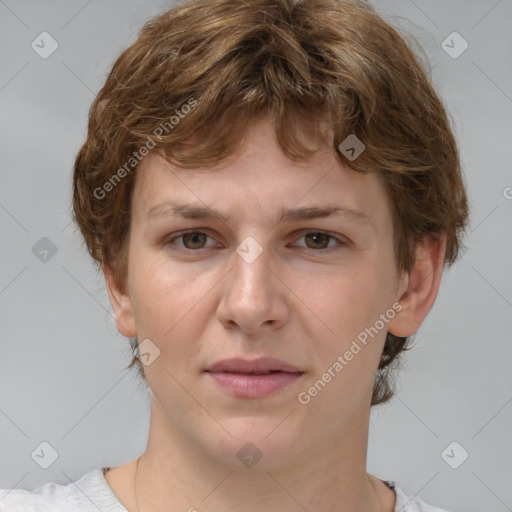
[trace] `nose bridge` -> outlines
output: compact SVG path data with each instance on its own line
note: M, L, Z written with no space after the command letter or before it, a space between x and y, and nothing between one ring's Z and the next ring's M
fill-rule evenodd
M264 324L280 322L284 320L286 307L280 294L278 283L269 267L273 264L270 251L250 237L239 244L232 256L231 270L227 276L218 310L219 320L226 325L236 324L245 331L255 332Z
M231 280L230 287L236 297L240 300L262 301L268 298L268 289L271 284L271 273L269 269L270 259L270 252L268 248L264 249L253 237L248 237L239 244L233 257L233 269L231 273Z

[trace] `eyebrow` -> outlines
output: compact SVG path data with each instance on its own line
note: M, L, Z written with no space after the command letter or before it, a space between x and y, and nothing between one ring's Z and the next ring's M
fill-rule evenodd
M289 209L281 209L278 222L289 222L301 220L307 220L337 216L343 216L351 219L361 224L366 225L375 231L375 224L369 216L361 211L332 205L320 206L312 205L312 206ZM151 220L160 217L174 216L189 219L219 219L227 225L229 224L229 218L219 212L207 207L199 205L167 201L158 204L150 208L146 213L146 219Z

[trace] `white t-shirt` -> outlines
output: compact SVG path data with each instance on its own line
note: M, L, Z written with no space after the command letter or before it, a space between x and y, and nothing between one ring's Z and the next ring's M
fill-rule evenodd
M65 485L50 483L45 484L32 491L17 489L0 489L0 512L127 512L126 508L122 505L114 494L103 475L108 468L96 468L72 483ZM395 481L384 481L388 486L393 489L396 495L396 501L395 512L449 512L429 505L417 497L407 496Z

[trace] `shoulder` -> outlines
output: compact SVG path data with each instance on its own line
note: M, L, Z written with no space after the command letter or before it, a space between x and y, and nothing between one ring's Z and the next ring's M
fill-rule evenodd
M75 481L65 485L50 483L45 484L31 491L20 489L0 489L0 512L48 512L58 510L66 510L66 512L96 512L100 510L107 512L127 512L110 489L104 477L103 468L96 468Z
M396 499L395 512L450 512L448 511L425 503L422 499L417 496L413 496L407 495L401 487L393 481L384 482L395 491Z

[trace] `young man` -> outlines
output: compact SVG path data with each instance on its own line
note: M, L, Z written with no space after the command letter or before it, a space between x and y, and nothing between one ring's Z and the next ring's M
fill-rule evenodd
M69 486L46 485L32 492L13 489L0 503L0 511L29 510L31 506L70 511L277 511L441 511L406 493L396 482L380 480L365 471L370 407L393 396L387 372L434 304L445 264L455 262L468 213L457 148L443 106L406 42L364 2L325 0L200 0L181 4L146 24L137 41L120 55L90 111L88 138L76 159L74 179L74 215L90 253L104 273L118 329L139 347L134 361L152 392L150 435L145 453L126 465L96 469Z

